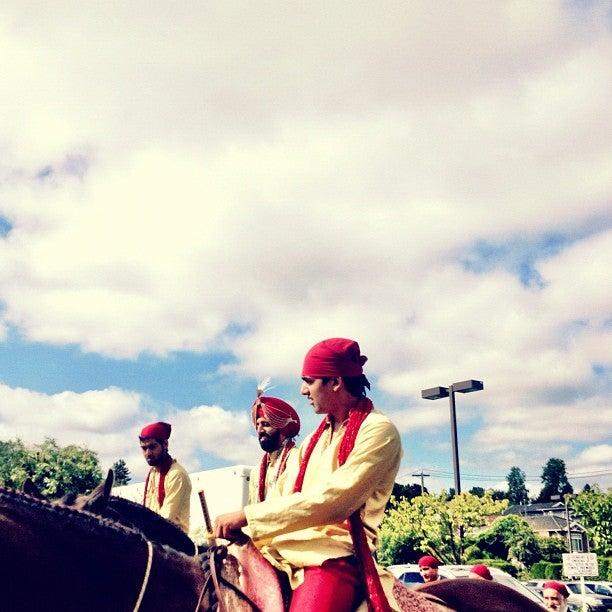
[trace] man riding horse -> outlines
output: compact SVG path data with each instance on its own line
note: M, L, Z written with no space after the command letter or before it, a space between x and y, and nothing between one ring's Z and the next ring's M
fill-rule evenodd
M243 527L247 527L253 541L267 560L286 578L292 590L290 611L351 612L365 600L370 610L378 612L400 609L392 596L393 577L375 564L372 554L376 546L378 529L398 471L402 453L398 431L391 421L377 410L365 395L370 386L362 368L367 359L360 351L358 343L344 338L331 338L318 343L307 352L303 365L301 393L308 399L316 414L326 415L319 426L300 446L297 461L291 463L277 483L277 495L257 504L247 505L243 510L219 516L215 525L215 536L234 540Z
M187 534L189 530L191 483L187 471L168 453L168 442L171 432L171 425L164 422L156 422L143 427L139 435L140 446L144 457L150 468L146 478L143 500L143 505L179 526Z
M293 439L300 433L300 419L293 407L282 399L263 395L264 390L263 385L257 391L257 398L251 407L252 419L260 445L264 453L258 465L253 468L250 474L249 503L261 502L266 498L268 491L273 490L277 481L284 471L291 456L298 452Z

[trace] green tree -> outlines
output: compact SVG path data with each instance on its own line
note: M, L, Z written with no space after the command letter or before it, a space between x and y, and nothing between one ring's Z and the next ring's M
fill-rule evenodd
M53 498L60 497L69 492L88 493L98 484L102 477L96 452L74 445L59 447L55 440L48 438L42 443L28 448L19 440L11 440L7 442L0 442L0 484L20 489L25 479L29 477L44 495Z
M524 519L515 515L508 515L497 520L486 530L470 537L470 541L480 553L480 558L495 558L505 560L524 567L532 564L540 558L540 549L537 535ZM471 548L470 557L475 558L475 551Z
M19 489L27 477L31 475L34 471L36 461L32 453L26 447L21 440L17 439L16 440L0 441L0 485Z
M131 479L130 471L127 466L125 461L122 459L120 459L114 463L111 469L114 473L114 482L113 486L120 486L128 484Z
M546 561L550 563L562 563L562 554L567 552L567 543L565 539L556 536L550 537L542 537L538 536L538 543L540 550L540 556L542 561Z
M438 495L419 496L412 499L393 500L392 507L386 514L381 525L381 544L378 557L381 563L386 564L407 562L406 554L415 554L415 550L433 553L442 561L448 563L460 563L465 560L464 549L466 542L466 535L473 529L484 525L488 516L501 512L507 505L507 501L493 501L491 491L487 491L482 498L468 493L463 493L448 500L445 492Z
M573 493L573 489L567 478L565 462L557 458L550 458L543 468L541 479L542 479L543 487L537 499L538 502L550 502L552 495L559 495L562 497L568 493Z
M485 489L476 485L469 490L469 493L477 496L478 497L483 497L485 493Z
M508 496L507 492L501 490L495 489L496 490L492 490L492 499L495 501L508 500Z
M602 493L596 485L590 490L581 492L570 500L570 504L577 518L586 529L590 540L596 553L603 556L612 556L612 490Z
M529 495L525 483L525 472L518 467L512 466L506 478L508 485L508 498L511 504L525 504L529 502Z

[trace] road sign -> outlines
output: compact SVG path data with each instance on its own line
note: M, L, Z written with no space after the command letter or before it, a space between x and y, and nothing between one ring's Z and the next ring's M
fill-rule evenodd
M566 553L562 555L563 559L563 574L568 577L597 576L599 572L598 570L597 555L594 553Z

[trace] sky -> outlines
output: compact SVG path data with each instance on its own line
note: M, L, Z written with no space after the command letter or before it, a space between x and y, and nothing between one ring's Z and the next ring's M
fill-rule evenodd
M0 6L0 439L39 443L46 437L95 449L103 469L123 457L136 482L146 474L136 435L145 423L162 419L173 423L170 452L191 471L257 462L260 452L248 415L258 381L271 376L274 394L292 403L302 416L302 432L309 433L318 422L299 390L302 356L319 339L338 336L356 339L366 356L374 403L398 425L404 448L400 482L417 482L412 474L424 470L426 487L436 491L453 485L448 400L423 401L420 390L468 379L484 381L484 391L456 396L462 489L478 486L501 488L512 465L524 469L532 495L538 492L542 467L550 456L563 459L576 490L588 483L612 487L612 281L612 5L607 1L393 2L258 3L146 2L85 3L8 0Z

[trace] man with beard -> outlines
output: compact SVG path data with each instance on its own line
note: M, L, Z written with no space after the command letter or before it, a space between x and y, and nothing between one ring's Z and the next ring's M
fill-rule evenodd
M151 466L146 478L143 501L143 505L174 523L187 533L189 529L191 483L187 471L168 454L168 442L171 431L171 425L163 422L157 422L148 425L142 429L139 436L140 444L145 460Z
M250 475L249 498L249 504L264 501L285 469L290 456L297 452L293 438L299 434L300 426L300 420L298 415L291 405L279 398L263 396L263 388L258 388L258 396L251 409L253 422L261 448L264 452L259 465L253 468Z
M549 581L543 584L543 596L546 609L561 612L565 612L568 608L567 597L568 599L570 593L564 583L556 581Z

